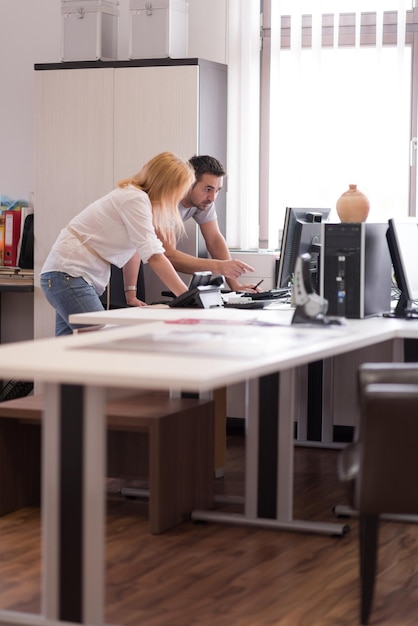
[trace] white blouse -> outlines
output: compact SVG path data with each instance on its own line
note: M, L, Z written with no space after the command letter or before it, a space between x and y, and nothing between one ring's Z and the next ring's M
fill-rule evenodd
M123 188L117 188L92 203L70 221L69 225L78 235L81 241L66 228L62 229L41 270L41 274L52 271L65 272L75 277L81 276L101 294L105 289L110 277L110 264L122 268L137 251L145 264L153 254L163 254L165 250L161 242L157 237L152 222L152 207L148 195L134 186L130 185ZM92 248L103 260L97 257L88 247Z

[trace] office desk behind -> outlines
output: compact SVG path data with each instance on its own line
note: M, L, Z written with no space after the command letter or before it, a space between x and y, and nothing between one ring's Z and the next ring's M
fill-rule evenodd
M236 322L257 319L257 313L264 313L260 318L269 319L268 311L258 311L231 309L214 310L210 309L193 309L171 308L166 305L161 306L131 307L127 308L71 315L69 320L73 323L112 326L127 325L160 321L172 322L186 319L215 321L221 316L223 321ZM226 425L228 405L232 393L237 395L240 400L248 395L246 383L241 383L237 386L232 388L220 388L212 395L215 402L215 457L214 461L215 477L223 477L226 460ZM292 312L290 308L280 303L275 312L282 310L283 322L287 324L291 318ZM272 321L277 322L277 316L273 315Z
M299 395L296 420L297 424L296 440L299 445L317 445L331 447L341 447L334 439L334 432L348 436L356 424L356 391L355 382L347 380L347 372L355 373L359 363L365 360L380 361L403 360L402 341L396 343L391 341L351 351L345 354L315 363L309 363L299 368L298 375ZM215 320L221 318L231 321L258 320L266 322L290 324L294 310L287 304L278 301L269 308L261 310L215 309L181 309L146 307L133 307L125 309L78 314L70 316L70 320L74 323L98 325L126 325L156 321L173 321L181 319ZM249 401L248 386L245 382L227 388L228 417L240 417L247 420L249 411Z
M34 289L34 282L33 271L26 270L24 271L18 271L17 269L11 268L0 267L0 344L2 339L2 306L3 294L29 293L33 293Z

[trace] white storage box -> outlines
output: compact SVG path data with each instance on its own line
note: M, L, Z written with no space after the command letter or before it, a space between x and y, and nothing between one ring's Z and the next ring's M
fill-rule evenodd
M117 43L119 4L119 0L61 0L62 26L62 40L61 61L117 60Z
M140 0L130 0L130 17L131 21L130 32L129 59L158 58L187 58L188 26L188 0L154 0L150 1Z

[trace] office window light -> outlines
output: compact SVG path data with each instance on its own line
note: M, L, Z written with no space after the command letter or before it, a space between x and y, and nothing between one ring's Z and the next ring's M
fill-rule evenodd
M395 215L416 215L417 179L416 171L418 87L417 54L414 50L418 20L417 0L311 0L230 0L229 7L229 76L230 114L228 122L228 240L232 246L244 248L273 248L277 246L286 205L334 206L338 197L353 182L368 196L371 203L370 219L376 221ZM259 184L258 203L254 196Z
M337 4L338 12L343 13L358 11L364 12L380 10L389 11L398 10L399 8L412 9L414 4L414 0L339 0ZM282 14L292 14L295 10L302 14L310 14L314 11L319 11L322 13L335 13L336 8L336 4L335 0L272 0L279 6Z
M341 1L335 14L335 2L324 0L314 2L265 0L270 25L270 70L268 77L269 117L264 134L268 133L268 171L261 171L261 179L267 187L265 204L260 206L260 241L272 248L278 240L286 205L334 207L339 196L353 182L369 197L371 204L369 220L376 221L386 220L393 215L406 215L414 211L410 207L410 167L412 49L413 37L406 31L407 19L412 22L411 1L381 0ZM262 83L261 94L267 88Z
M280 60L280 76L273 93L270 120L270 142L269 237L270 246L277 240L286 206L329 206L334 208L339 195L353 182L368 196L371 203L369 221L386 220L394 215L408 215L409 169L410 92L411 50L405 49L401 67L396 47L378 49L372 48L322 50L320 57L314 55L311 50L302 50L297 58L289 51L283 51Z

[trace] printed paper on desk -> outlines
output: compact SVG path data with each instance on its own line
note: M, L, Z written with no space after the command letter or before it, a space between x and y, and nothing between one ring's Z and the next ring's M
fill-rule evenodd
M164 332L151 333L137 337L106 342L100 344L89 346L89 348L103 350L116 350L126 352L171 352L185 355L192 354L204 356L212 356L229 358L246 357L256 358L261 355L276 352L283 343L282 339L276 341L271 338L267 341L263 334L255 334L253 329L248 326L249 333L243 333L247 328L241 326L234 331L230 328L223 332L218 330L190 327L176 330L168 329Z

